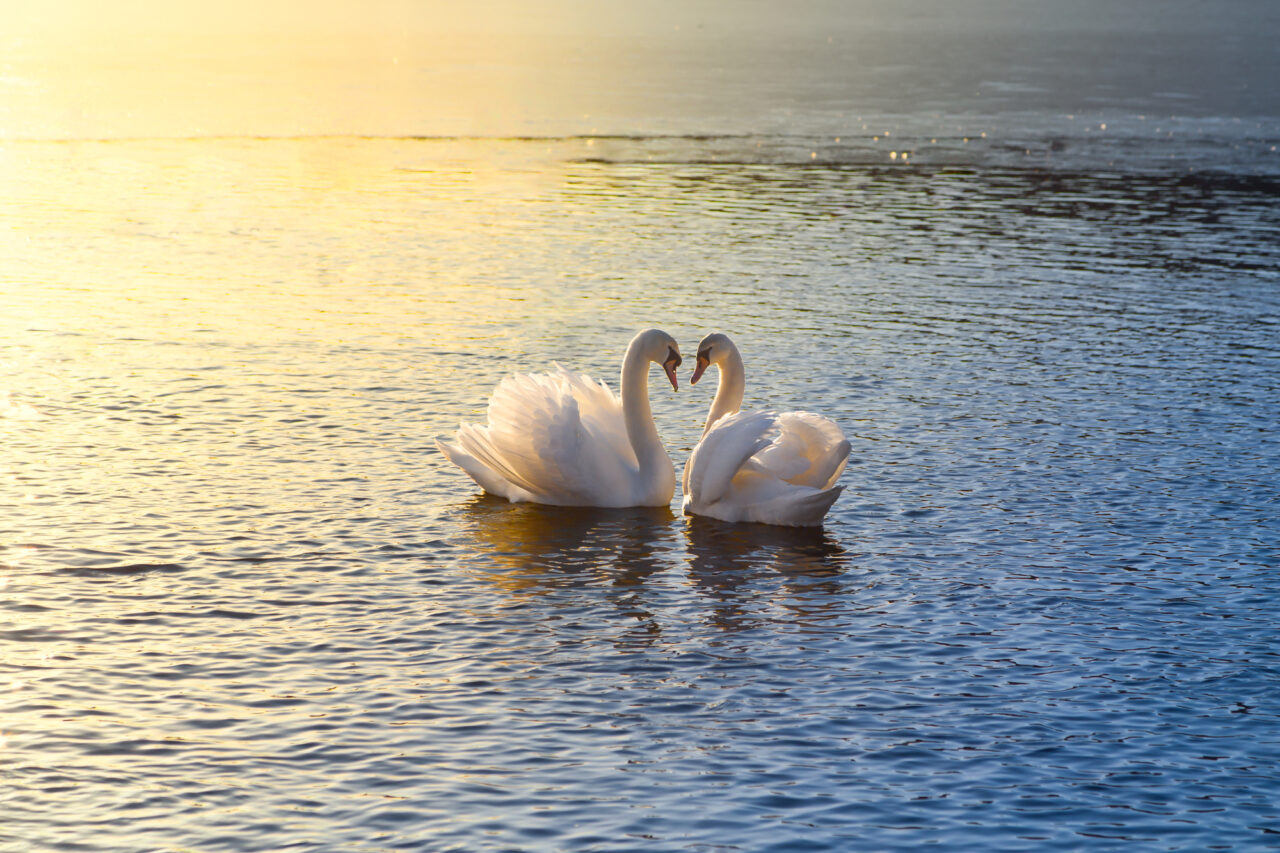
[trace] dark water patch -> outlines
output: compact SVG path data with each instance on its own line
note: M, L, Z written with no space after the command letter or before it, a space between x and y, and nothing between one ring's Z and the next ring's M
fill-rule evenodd
M19 613L38 613L48 611L55 608L46 607L42 605L28 602L19 603L15 602L4 602L0 607L6 610ZM0 568L8 568L0 566Z
M261 612L234 610L222 608L214 608L207 610L186 612L184 616L191 618L227 619L239 621L263 618L265 614Z
M62 629L42 626L32 626L34 627L0 630L0 638L20 643L59 643L82 642L88 641L88 637L84 635Z
M143 575L153 573L161 574L176 573L186 571L188 567L174 563L135 563L133 564L96 566L90 567L67 567L56 570L56 574L64 574L87 578L109 578L115 576Z

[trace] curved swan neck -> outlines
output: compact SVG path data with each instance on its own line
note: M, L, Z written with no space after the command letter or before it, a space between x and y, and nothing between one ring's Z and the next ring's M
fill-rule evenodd
M739 351L733 343L728 343L723 356L717 359L715 363L719 371L718 388L708 413L703 436L720 417L740 411L745 390L745 367Z
M651 410L648 389L648 370L651 359L645 351L645 347L641 339L637 338L629 347L624 357L620 379L621 399L625 425L629 441L636 455L640 471L645 474L659 470L657 466L664 460L670 465L669 459L658 434Z

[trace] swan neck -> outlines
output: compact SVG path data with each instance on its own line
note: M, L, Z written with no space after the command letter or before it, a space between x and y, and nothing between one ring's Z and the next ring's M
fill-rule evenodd
M629 348L624 358L620 379L621 397L625 425L629 441L634 451L642 474L652 474L660 470L659 466L665 460L669 467L670 462L657 431L651 410L648 388L648 372L650 361L636 346Z
M704 435L719 418L740 411L744 397L745 385L745 368L740 354L736 348L732 348L725 357L717 363L719 373L718 388L708 413Z

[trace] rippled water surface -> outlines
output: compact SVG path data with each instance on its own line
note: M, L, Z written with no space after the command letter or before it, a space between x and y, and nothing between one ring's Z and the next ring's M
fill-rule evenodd
M0 846L7 850L770 850L1111 848L1280 847L1280 440L1280 206L1270 131L1208 124L1174 143L1137 130L1118 149L1080 134L895 140L893 159L875 138L295 139L6 143L0 299ZM484 497L434 450L433 438L482 416L490 388L502 375L564 363L614 383L626 341L643 326L662 326L691 350L712 329L732 334L747 359L749 407L806 408L837 419L854 445L843 494L820 532L690 521L669 510L592 511L516 506ZM680 465L697 439L712 390L704 384L672 393L652 378L659 431ZM1246 160L1187 169L1202 143Z

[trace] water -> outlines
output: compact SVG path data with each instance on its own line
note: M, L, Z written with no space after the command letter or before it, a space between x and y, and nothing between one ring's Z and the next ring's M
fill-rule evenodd
M855 89L769 126L770 96L728 86L724 122L644 102L595 135L544 104L537 127L504 127L499 134L171 134L10 135L0 146L0 649L0 850L558 850L1147 849L1280 848L1280 637L1273 611L1280 586L1280 217L1277 119L1258 83L1221 102L1202 76L1184 83L1178 114L1152 108L1171 99L1119 89L1096 111L971 100L888 112ZM625 342L642 326L662 326L690 353L706 331L729 332L745 353L748 407L805 408L836 418L854 445L843 494L820 532L720 524L657 509L596 511L514 505L484 497L434 450L433 439L482 416L489 391L502 375L563 363L615 383ZM672 393L651 375L658 429L679 465L697 439L712 391L704 384ZM969 64L942 56L912 81ZM824 75L803 63L778 89ZM179 121L181 112L140 114L134 123ZM999 90L1020 99L1030 70Z

